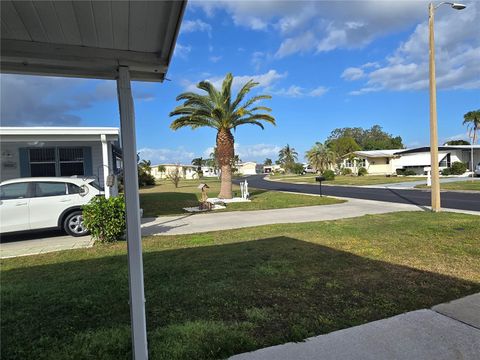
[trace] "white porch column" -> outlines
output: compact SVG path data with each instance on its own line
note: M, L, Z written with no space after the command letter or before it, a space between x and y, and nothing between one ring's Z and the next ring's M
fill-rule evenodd
M103 182L105 194L105 197L108 199L111 195L111 188L107 186L107 179L110 172L109 159L109 155L107 139L105 134L101 134L102 156L102 162Z
M129 283L133 354L134 360L148 360L148 354L146 328L144 288L142 252L139 205L136 142L134 108L130 80L129 68L121 65L118 70L117 88L120 112L121 136L123 155L124 188L126 208Z

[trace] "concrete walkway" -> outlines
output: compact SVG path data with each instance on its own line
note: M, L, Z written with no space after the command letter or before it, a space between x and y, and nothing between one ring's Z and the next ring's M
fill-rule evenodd
M415 205L355 199L348 199L347 202L339 204L266 210L225 212L178 216L163 216L158 218L142 219L142 235L174 235L242 228L262 225L286 223L297 223L339 219L356 217L368 214L377 214L401 211L417 211L425 209Z
M414 189L418 185L425 185L427 180L423 179L423 180L407 182L392 183L372 185L368 185L363 187L374 188L378 188L401 189ZM440 183L445 183L465 181L472 180L476 181L480 181L480 178L464 177L454 177L450 178L440 178Z
M0 245L0 259L22 256L33 255L58 251L90 247L94 244L90 236L76 237L69 236L59 231L50 231L48 232L2 236L2 242Z
M307 339L300 343L288 343L234 356L230 360L332 360L340 359L345 360L410 360L415 359L430 360L450 360L454 359L471 360L478 360L480 355L480 293L448 303L439 305L432 308L409 312L404 314L354 327Z

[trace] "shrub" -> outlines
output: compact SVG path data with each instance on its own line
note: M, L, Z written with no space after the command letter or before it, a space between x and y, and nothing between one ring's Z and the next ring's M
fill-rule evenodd
M333 180L335 179L335 175L334 171L330 170L325 170L322 174L322 175L325 179L326 180Z
M155 185L155 180L154 176L147 172L141 171L139 169L138 180L139 187L142 187L150 185Z
M465 163L461 162L454 162L451 167L450 170L452 175L461 175L465 173L467 169L467 165Z
M363 176L367 174L368 174L368 172L366 168L362 167L361 166L358 170L358 176Z
M405 170L403 175L408 176L413 176L418 174L414 171L415 170L410 169L407 169Z
M404 169L396 169L396 174L399 175L405 175L405 171L407 170Z
M350 175L352 174L352 170L349 168L342 168L341 171L341 175Z
M97 196L91 200L88 204L83 206L83 217L85 226L89 229L94 240L104 243L109 242L113 242L124 236L126 227L125 214L125 204L123 196L106 198L102 196Z
M442 170L441 173L441 174L445 176L452 175L451 170L451 168L446 168Z
M303 174L304 170L304 168L303 164L299 163L296 163L292 165L291 170L294 174Z

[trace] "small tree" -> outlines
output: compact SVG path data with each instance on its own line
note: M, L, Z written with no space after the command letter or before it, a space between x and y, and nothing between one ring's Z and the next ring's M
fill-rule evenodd
M175 188L178 188L178 186L180 182L182 176L181 175L180 166L177 164L174 169L175 170L170 171L166 176L166 178L174 184Z
M267 166L271 166L273 164L271 159L270 158L266 158L264 162L264 165Z

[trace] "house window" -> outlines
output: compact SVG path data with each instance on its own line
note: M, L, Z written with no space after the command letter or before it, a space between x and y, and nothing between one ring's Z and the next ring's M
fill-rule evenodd
M77 147L79 148L41 148L29 149L30 169L30 175L33 177L49 177L62 176L85 175L84 156L83 148Z
M43 177L56 176L56 161L55 148L40 148L36 149L30 149L30 173L32 177Z
M60 176L84 175L84 159L83 148L59 148L59 156L60 172Z
M451 165L451 157L449 152L439 163L439 167L450 167Z
M348 168L352 168L353 166L353 162L350 160L345 160L345 167Z

